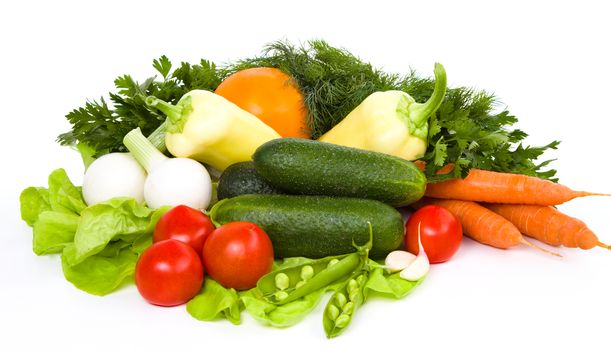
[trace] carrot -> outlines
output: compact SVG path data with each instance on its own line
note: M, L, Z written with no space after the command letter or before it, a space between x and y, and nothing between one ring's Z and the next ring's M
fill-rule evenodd
M560 204L575 198L594 195L608 195L579 191L574 191L563 185L535 177L518 174L502 173L476 169L471 169L467 177L463 179L454 179L441 182L428 184L425 195L432 198L455 199L480 202L516 204L528 204L548 206Z
M463 226L463 233L467 236L481 243L503 249L511 248L520 244L524 244L551 254L559 256L558 254L545 250L525 240L519 230L510 222L503 217L475 202L446 199L425 199L421 204L432 204L440 206L446 209L456 216Z
M485 206L489 209L505 218L515 225L521 232L530 237L551 245L585 249L591 249L596 246L611 249L610 247L600 242L597 237L586 225L583 221L564 214L554 208L545 206L527 205L491 204Z

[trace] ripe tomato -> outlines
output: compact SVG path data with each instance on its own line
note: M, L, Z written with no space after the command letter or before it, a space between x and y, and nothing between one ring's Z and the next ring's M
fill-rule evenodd
M203 282L204 270L199 256L192 247L180 241L170 239L155 243L140 256L136 266L135 279L138 290L144 299L153 304L164 306L172 306L182 304L188 301L198 293Z
M232 222L219 227L209 236L204 245L202 257L205 269L211 277L227 288L234 288L239 290L252 288L262 276L271 271L274 259L273 247L271 241L265 232L256 224L248 222Z
M242 70L235 73L226 78L217 88L215 92L247 111L253 114L275 130L283 137L292 137L309 138L310 136L306 123L307 114L303 97L292 78L277 68L260 67Z
M446 209L435 205L427 205L418 210L411 215L406 224L406 228L405 245L408 251L414 254L418 254L419 250L418 241L418 225L420 224L421 243L431 263L440 263L449 260L455 253L458 249L462 240L462 226L456 217Z
M153 236L153 242L157 242L169 239L173 239L181 241L190 245L200 255L205 241L208 236L215 228L209 217L202 212L184 205L179 205L165 213L159 220L156 225Z

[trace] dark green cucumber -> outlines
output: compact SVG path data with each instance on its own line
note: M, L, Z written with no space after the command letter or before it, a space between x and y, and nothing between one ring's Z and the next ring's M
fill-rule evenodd
M274 187L291 194L321 195L375 199L394 206L402 206L417 202L424 194L426 183L426 176L411 162L397 157L375 152L310 140L287 138L280 138L268 142L260 146L253 155L256 171Z
M219 179L217 190L218 198L219 200L233 197L244 194L278 194L283 193L273 187L263 178L257 173L253 162L240 162L232 165L225 169Z
M275 254L278 258L298 256L313 258L344 254L356 251L353 242L358 245L364 245L369 239L369 221L372 225L373 235L373 246L370 252L371 258L383 258L390 252L397 249L403 241L404 227L401 214L391 206L378 201L366 199L317 196L306 196L251 194L223 200L214 205L210 213L212 220L219 224L223 224L236 221L246 221L256 223L266 232L272 241Z

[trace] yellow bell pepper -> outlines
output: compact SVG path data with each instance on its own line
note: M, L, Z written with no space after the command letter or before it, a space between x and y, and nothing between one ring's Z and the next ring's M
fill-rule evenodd
M147 105L156 108L167 115L165 143L168 150L174 156L194 159L212 166L221 172L230 165L238 162L251 160L251 156L260 145L270 140L281 137L278 133L255 116L237 106L223 97L212 92L204 90L193 90L184 95L175 106L152 96L147 97L146 101Z
M384 153L400 157L409 160L413 160L422 157L426 152L428 141L428 120L437 110L445 97L446 87L446 77L445 70L441 64L436 63L434 71L435 75L435 85L433 93L429 100L423 104L417 103L408 93L394 90L374 93L370 95L338 124L318 139L320 141Z

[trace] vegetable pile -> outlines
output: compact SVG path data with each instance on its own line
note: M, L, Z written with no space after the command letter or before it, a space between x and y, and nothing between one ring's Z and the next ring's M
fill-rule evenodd
M110 93L111 105L104 100L90 102L66 115L73 128L57 138L61 144L72 146L81 153L85 167L82 187L74 186L62 168L50 173L48 187L28 187L20 196L22 219L33 228L34 254L61 254L63 274L76 287L94 295L106 295L133 278L141 296L152 305L167 306L185 305L189 313L198 320L209 321L222 318L239 325L243 310L265 325L282 328L294 325L312 311L328 292L332 292L321 317L326 337L340 336L370 296L402 299L427 277L433 265L451 260L459 249L464 236L501 250L524 244L552 254L556 254L523 237L528 236L548 245L588 249L598 246L609 249L583 222L559 212L554 206L575 198L600 194L572 190L558 183L549 160L537 161L546 150L558 147L558 140L537 148L523 144L526 133L510 127L518 120L506 110L497 113L495 96L470 88L448 86L445 68L436 62L433 78L420 78L413 71L404 76L382 72L347 52L316 40L301 48L282 41L269 45L262 55L219 66L203 58L197 66L182 62L176 70L165 55L152 63L161 78L151 77L140 84L127 74L114 80L118 91Z

